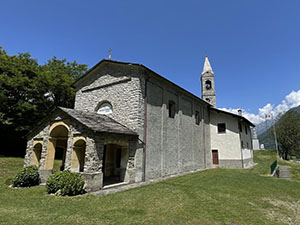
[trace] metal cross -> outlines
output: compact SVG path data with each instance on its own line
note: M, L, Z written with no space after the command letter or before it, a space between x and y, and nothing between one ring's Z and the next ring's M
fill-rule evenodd
M110 47L108 51L109 53L108 59L111 60L111 55L112 49Z

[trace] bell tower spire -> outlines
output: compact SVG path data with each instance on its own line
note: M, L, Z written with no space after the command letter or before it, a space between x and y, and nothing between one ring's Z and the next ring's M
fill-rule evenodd
M214 73L211 66L207 56L206 55L203 69L203 71L201 75L202 96L202 99L209 103L214 107L216 107L216 101L215 82Z

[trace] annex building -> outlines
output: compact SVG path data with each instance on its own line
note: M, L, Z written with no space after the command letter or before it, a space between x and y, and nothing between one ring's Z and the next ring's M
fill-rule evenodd
M243 116L226 112L216 108L215 75L206 56L201 78L202 98L196 96L175 84L148 68L140 64L128 63L109 60L102 60L72 85L76 88L75 108L71 109L59 107L39 124L36 128L29 133L25 158L25 166L32 165L38 165L43 183L53 173L53 169L59 162L58 170L69 170L79 172L84 176L87 191L95 191L101 189L105 186L117 183L129 183L140 182L215 167L238 168L247 168L253 166L253 154L250 128L255 126Z

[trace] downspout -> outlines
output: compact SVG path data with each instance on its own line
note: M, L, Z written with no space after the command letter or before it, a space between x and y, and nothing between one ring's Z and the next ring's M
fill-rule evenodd
M241 133L239 128L238 126L239 132L240 144L241 154L242 168L244 168L244 162L243 157L242 146L241 141L242 141L241 137ZM240 123L240 121L237 122Z
M250 127L249 125L250 136L251 150L250 148L251 152L251 157L253 162L253 141L252 137L253 139L252 134Z
M203 133L202 131L203 135L203 139L204 155L204 166L205 168L204 169L208 168L207 167L206 161L207 161L206 157L206 153L207 149L206 148L205 133L205 124L204 107L202 107L202 125ZM207 124L210 124L210 120L209 123Z
M143 176L142 181L145 181L146 173L146 151L147 135L147 83L149 78L146 78L145 81L145 85L144 102L144 134L143 141L144 139L143 148Z

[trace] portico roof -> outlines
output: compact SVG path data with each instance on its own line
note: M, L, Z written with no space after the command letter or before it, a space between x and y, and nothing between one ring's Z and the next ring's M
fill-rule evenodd
M73 109L67 108L59 107L57 108L61 110L79 122L95 132L100 132L113 133L122 134L133 135L137 136L137 133L128 128L124 125L109 117L105 115L101 115L96 113L90 112L81 111Z
M96 113L90 112L81 111L73 109L61 107L57 107L57 108L45 118L34 128L26 135L27 139L31 138L34 134L40 131L50 121L58 115L64 115L63 118L68 117L73 119L79 123L86 127L90 130L94 132L118 134L123 134L127 135L138 136L138 134L129 128L106 115L100 115Z

